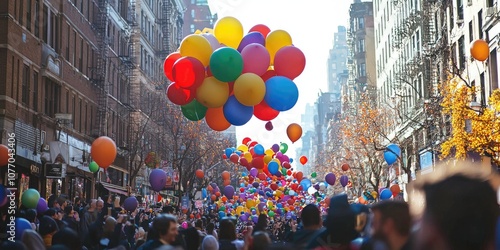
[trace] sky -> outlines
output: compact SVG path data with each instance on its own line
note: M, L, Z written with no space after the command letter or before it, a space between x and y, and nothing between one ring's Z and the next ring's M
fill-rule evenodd
M290 110L281 113L277 118L272 121L274 129L268 132L265 128L265 122L253 117L251 121L244 125L235 128L239 144L245 136L262 144L265 148L269 148L275 143L285 142L289 145L288 156L296 159L301 156L296 156L296 149L301 146L301 140L292 144L286 134L286 128L291 123L301 124L301 116L304 112L307 103L313 104L317 98L320 91L327 92L327 62L329 51L333 46L334 35L339 25L348 26L349 6L352 2L347 0L208 0L212 13L217 12L219 18L230 16L237 18L242 24L246 35L250 28L257 24L264 24L272 30L283 29L291 35L293 44L303 52L306 58L306 66L303 73L294 80L299 90L299 99L296 105Z

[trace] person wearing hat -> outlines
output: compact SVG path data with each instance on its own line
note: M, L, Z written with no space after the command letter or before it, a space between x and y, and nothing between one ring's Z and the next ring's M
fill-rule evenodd
M45 215L40 219L39 232L43 239L44 243L47 248L51 247L52 243L52 238L55 233L59 230L58 226L55 220L49 216Z
M22 237L22 241L25 245L28 250L32 250L45 249L45 245L44 241L40 235L39 233L34 230L28 230L30 229L23 231Z

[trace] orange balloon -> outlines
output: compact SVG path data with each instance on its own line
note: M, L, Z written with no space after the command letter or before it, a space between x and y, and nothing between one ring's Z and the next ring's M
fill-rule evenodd
M213 189L214 188L210 185L208 185L207 188L208 191L212 191Z
M368 202L362 197L364 196L360 196L358 199L359 203L362 204L367 204Z
M219 192L217 192L215 193L216 197L220 197L221 195L221 193Z
M231 184L231 180L229 179L225 179L223 182L224 186L227 186Z
M222 202L227 202L227 198L228 197L224 196L221 198Z
M203 170L199 169L195 172L197 178L202 179L204 178L204 174Z
M116 145L114 141L110 138L106 136L101 136L95 140L92 144L91 149L91 155L93 160L102 168L106 168L113 163L116 157L117 151Z
M228 171L224 171L223 170L222 175L223 180L227 180L230 179L230 173Z
M299 124L295 123L291 123L287 128L287 133L288 137L292 142L293 143L300 139L302 135L302 128Z
M227 120L224 115L223 112L223 107L218 107L220 108L208 108L206 112L205 119L205 120L207 124L212 130L217 131L223 131L229 128L231 125Z
M217 195L211 195L211 200L214 201L215 201L217 197L215 196Z
M4 166L8 165L9 157L9 148L6 146L2 144L0 144L0 166Z
M479 61L485 61L489 56L489 47L488 43L485 40L479 39L472 42L470 49L471 56L475 59Z
M306 164L308 160L306 156L301 156L300 159L300 163L304 165L305 164Z

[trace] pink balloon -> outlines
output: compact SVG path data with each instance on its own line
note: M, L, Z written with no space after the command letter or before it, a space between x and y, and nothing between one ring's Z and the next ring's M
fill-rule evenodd
M242 50L241 55L243 59L244 65L242 73L253 73L258 75L262 75L266 72L269 67L270 61L270 57L269 53L265 47L260 44L254 43L248 45Z
M284 76L292 80L299 76L303 71L305 67L306 61L305 57L302 51L296 47L292 46L286 46L280 49L279 49L275 56L274 63L274 69L277 75Z

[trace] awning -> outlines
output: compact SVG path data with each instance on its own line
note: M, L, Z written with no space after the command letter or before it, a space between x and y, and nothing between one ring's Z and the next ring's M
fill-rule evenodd
M104 188L113 193L121 194L127 196L128 196L128 193L126 191L111 187L112 186L108 186L110 185L106 183L100 183Z

